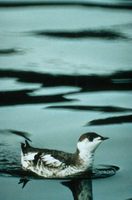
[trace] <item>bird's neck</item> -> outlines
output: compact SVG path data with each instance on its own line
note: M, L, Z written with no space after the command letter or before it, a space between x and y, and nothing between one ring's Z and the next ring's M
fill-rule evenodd
M94 153L89 151L83 150L79 151L78 148L76 152L77 160L77 161L79 165L86 169L92 169L94 160Z

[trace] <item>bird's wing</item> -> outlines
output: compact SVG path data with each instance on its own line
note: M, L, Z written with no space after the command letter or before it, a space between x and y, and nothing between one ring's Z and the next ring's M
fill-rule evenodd
M26 160L29 161L33 161L35 157L37 154L37 152L29 152L25 154L24 153L24 158L25 162Z
M65 164L61 161L62 160L57 159L53 156L50 154L42 154L41 153L40 158L43 162L44 165L55 168L55 167L59 167Z

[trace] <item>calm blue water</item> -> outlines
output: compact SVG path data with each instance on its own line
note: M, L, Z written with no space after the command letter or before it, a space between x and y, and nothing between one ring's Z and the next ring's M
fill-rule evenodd
M131 1L64 1L43 1L39 2L35 1L28 1L28 5L21 1L11 4L12 0L5 5L6 1L0 1L0 113L0 199L8 200L11 199L30 200L38 199L62 199L66 200L73 199L73 193L69 186L76 186L75 190L77 195L80 188L85 190L83 200L90 199L89 194L95 200L126 200L132 197L131 184L132 186L132 177L131 173L132 165L131 153L132 109L132 95L131 91L132 87L132 22ZM31 178L23 189L21 184L18 184L21 177L17 174L13 174L2 173L2 169L5 173L10 169L20 169L20 142L24 142L24 137L28 137L32 140L32 144L37 147L58 149L70 152L74 152L76 147L76 143L80 135L89 131L95 131L103 135L111 138L100 146L96 153L95 160L95 165L102 164L119 166L120 169L115 176L107 178L103 178L78 182L68 182L68 180L43 180Z

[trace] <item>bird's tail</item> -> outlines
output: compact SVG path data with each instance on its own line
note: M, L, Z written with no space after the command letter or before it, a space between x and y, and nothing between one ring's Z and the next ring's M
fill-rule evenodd
M21 143L21 149L23 154L27 153L27 152L31 146L30 145L26 139L25 142L26 143Z

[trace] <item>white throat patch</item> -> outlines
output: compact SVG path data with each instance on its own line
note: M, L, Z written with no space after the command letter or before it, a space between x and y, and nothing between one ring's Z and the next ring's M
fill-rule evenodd
M80 140L77 144L77 147L79 151L79 156L82 161L85 168L89 168L92 167L93 163L94 156L91 150L90 151L90 147L88 145L88 139L87 138L85 139L84 140L80 142Z

